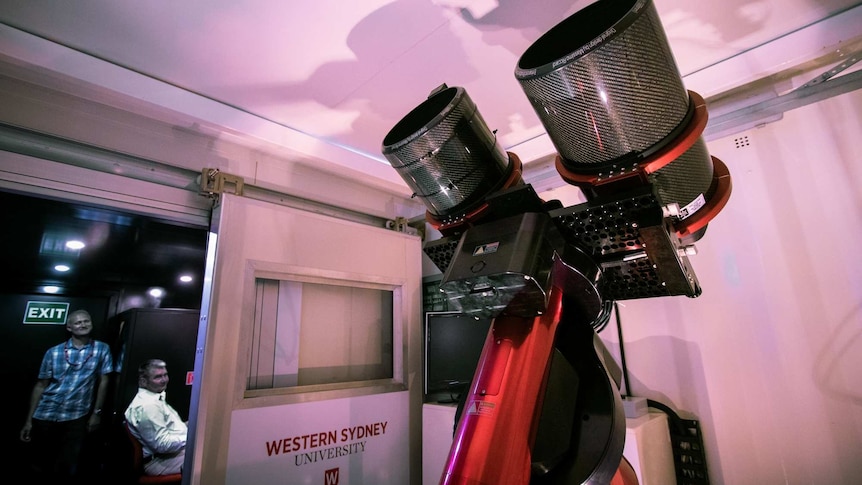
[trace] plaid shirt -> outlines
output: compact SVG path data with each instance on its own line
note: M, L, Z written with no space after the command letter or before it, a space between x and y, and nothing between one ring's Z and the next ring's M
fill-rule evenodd
M70 339L47 350L43 358L37 378L50 380L42 395L32 418L47 421L66 421L79 418L89 413L93 400L94 385L99 377L113 371L112 357L109 347L106 343L91 339L89 343L81 349L76 349Z

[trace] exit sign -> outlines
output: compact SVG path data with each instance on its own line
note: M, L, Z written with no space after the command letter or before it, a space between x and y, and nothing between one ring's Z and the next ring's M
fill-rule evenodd
M23 322L25 324L65 324L66 319L70 303L52 302L28 301Z

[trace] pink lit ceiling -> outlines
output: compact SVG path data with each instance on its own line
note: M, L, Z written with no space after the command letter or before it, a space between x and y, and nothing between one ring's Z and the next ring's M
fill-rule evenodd
M0 21L8 27L37 36L220 103L325 144L331 144L361 157L385 163L380 151L382 139L395 123L441 83L465 87L504 148L514 152L545 133L513 74L520 56L541 34L591 1L526 0L127 0L0 0ZM720 88L714 76L705 80L696 75L757 47L853 7L857 0L654 0L687 87L707 95Z

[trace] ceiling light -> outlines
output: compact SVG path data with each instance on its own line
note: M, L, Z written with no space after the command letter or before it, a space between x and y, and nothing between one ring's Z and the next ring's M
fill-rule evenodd
M49 293L52 294L59 292L60 288L58 286L48 285L50 286L45 286L42 288L45 293Z
M65 243L67 248L75 250L79 250L84 248L86 246L85 243L79 240L70 240Z
M155 287L148 289L148 294L153 297L156 298L161 298L164 294L164 289L156 287Z
M70 266L63 264L58 264L54 266L54 270L55 270L59 272L66 272L70 270Z
M193 279L191 275L184 275L180 276L179 280L184 283L188 283L192 281Z

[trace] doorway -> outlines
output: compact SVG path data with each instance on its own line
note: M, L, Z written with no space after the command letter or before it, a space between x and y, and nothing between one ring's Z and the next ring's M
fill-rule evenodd
M72 201L33 196L22 192L0 191L0 223L4 229L0 235L0 249L4 262L4 276L0 281L0 323L7 338L5 351L0 354L2 379L10 385L11 419L5 420L1 437L6 450L12 450L8 463L24 464L28 450L19 438L42 357L49 347L63 342L69 337L62 322L24 322L28 302L50 302L68 304L69 311L83 307L91 313L94 323L93 337L112 345L117 337L111 323L116 316L131 309L176 309L199 310L201 305L206 248L207 228L146 215ZM116 459L107 454L117 449L111 428L118 418L112 413L103 422L103 429L88 441L82 469L96 483L117 483ZM66 248L66 242L73 239L86 244L80 249Z

